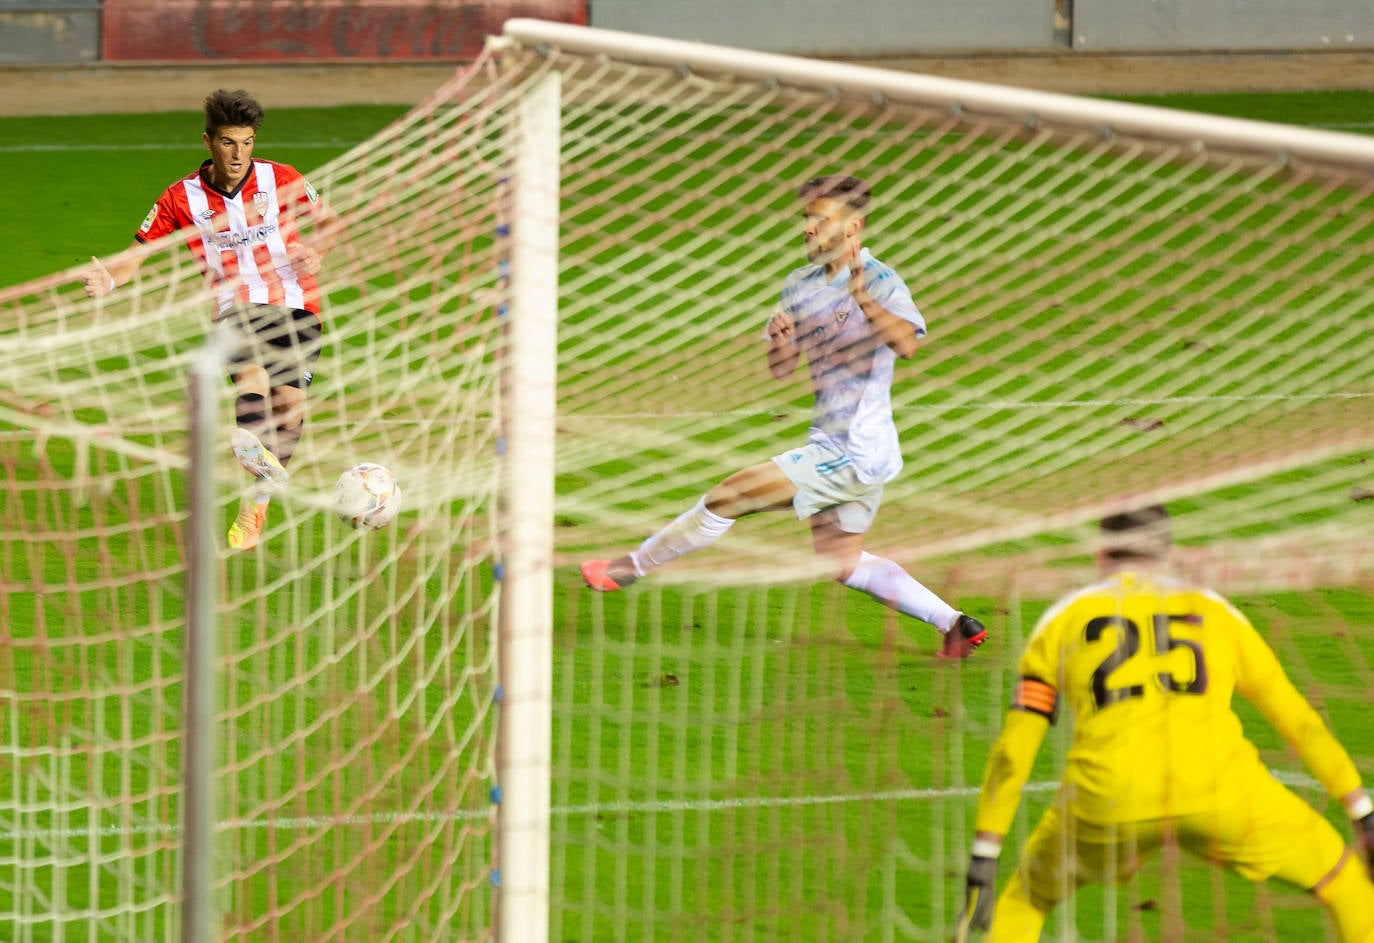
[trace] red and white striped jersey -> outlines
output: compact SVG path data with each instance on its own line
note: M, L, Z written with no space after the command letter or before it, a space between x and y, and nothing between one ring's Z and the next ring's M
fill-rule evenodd
M186 243L199 260L217 294L218 311L222 312L237 302L264 303L304 309L320 315L319 289L315 277L298 270L291 260L291 250L301 244L297 223L317 206L320 197L299 172L289 165L253 158L250 169L233 193L221 191L206 180L204 172L211 162L206 160L200 169L170 186L155 203L134 238L147 243L182 229L195 230Z

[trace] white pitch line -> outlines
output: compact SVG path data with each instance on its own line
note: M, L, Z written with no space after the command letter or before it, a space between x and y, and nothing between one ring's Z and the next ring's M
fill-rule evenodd
M1374 391L1300 394L1270 394L1199 396L1087 400L1031 401L990 401L949 404L894 404L894 412L945 412L987 410L1022 410L1076 408L1097 408L1113 406L1157 406L1266 401L1293 402L1305 401L1361 399L1374 397ZM693 420L723 417L752 417L782 415L800 421L811 414L809 407L780 406L772 409L750 408L703 411L631 411L612 414L571 412L560 415L560 421L595 421L599 423L629 419ZM379 425L445 425L444 419L380 419L374 421Z
M1374 398L1374 391L1297 394L1266 394L1127 398L1115 399L1020 401L987 401L946 404L913 403L909 404L894 404L894 411L948 412L982 410L1016 410L1111 407L1116 406L1161 406L1243 402L1290 402ZM800 407L780 407L774 410L758 408L693 412L622 412L615 415L571 412L561 416L559 420L653 419L693 419L724 416L762 416L787 413L803 419L811 411Z
M973 798L979 792L976 786L964 786L939 789L903 789L854 794L765 797L741 797L695 800L653 800L637 802L581 804L553 807L552 816L659 814L681 812L709 812L736 809L767 809L855 803L917 801ZM487 818L491 811L456 810L452 811L383 812L349 816L316 816L224 821L217 824L217 831L243 831L273 829L284 831L298 831L344 826L369 826L450 821L469 821ZM181 825L158 823L127 826L106 825L91 829L35 829L0 832L0 841L67 839L137 835L175 836L181 833ZM1305 774L1270 770L1277 780L1295 788L1318 788L1320 783ZM1059 781L1028 782L1023 791L1031 794L1059 789Z
M174 144L162 143L123 144L119 145L101 144L29 144L0 146L0 153L96 152L101 151L172 151L183 150L194 153L198 148L194 142L180 142ZM304 142L272 141L263 145L264 150L292 148L296 149L345 148L361 144L361 140L319 140Z

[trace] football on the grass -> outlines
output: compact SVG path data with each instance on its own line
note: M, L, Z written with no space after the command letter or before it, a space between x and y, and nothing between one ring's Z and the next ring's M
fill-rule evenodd
M401 507L401 491L393 474L382 465L364 462L353 466L340 475L335 487L335 510L339 517L351 526L372 529L383 527L394 520Z

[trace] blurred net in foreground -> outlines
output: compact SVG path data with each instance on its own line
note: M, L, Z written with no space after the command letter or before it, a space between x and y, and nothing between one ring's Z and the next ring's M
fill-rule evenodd
M1020 642L1040 605L1091 573L1092 521L1125 502L1168 501L1187 567L1222 591L1243 593L1342 736L1374 686L1368 645L1374 380L1371 144L1360 139L521 22L476 65L380 135L310 176L347 226L327 268L326 343L290 491L275 502L261 550L222 558L218 891L226 939L480 939L490 935L497 538L501 533L502 325L512 268L506 250L513 124L529 91L556 73L561 84L558 322L557 549L562 564L629 549L725 475L804 441L811 410L803 373L782 385L767 377L759 337L785 273L803 261L796 184L822 172L857 172L876 188L867 245L906 279L931 331L916 360L900 364L892 401L908 467L889 487L869 545L991 623L999 640L961 673L935 670L932 634L817 578L806 533L788 514L754 519L625 595L590 597L569 566L556 572L551 923L556 940L945 939L957 910L969 804ZM0 293L0 458L5 468L0 524L0 715L0 926L9 940L171 936L177 891L186 363L205 335L210 300L188 254L172 241L144 264L137 283L97 305L60 277ZM1108 894L1061 918L1082 938L1110 938L1187 917L1201 939L1239 930L1267 939L1312 913L1211 877L1150 889ZM407 495L399 525L376 533L351 532L328 514L328 492L341 469L366 459L394 470ZM239 496L227 449L218 499L227 525ZM1367 774L1374 748L1351 746Z

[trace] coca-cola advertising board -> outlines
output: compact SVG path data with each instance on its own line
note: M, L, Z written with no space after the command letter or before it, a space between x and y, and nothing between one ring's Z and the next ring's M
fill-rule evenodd
M314 0L104 0L102 24L102 55L106 61L203 61L208 60L281 61L472 59L480 52L486 35L500 32L505 19L527 17L586 25L587 0Z

